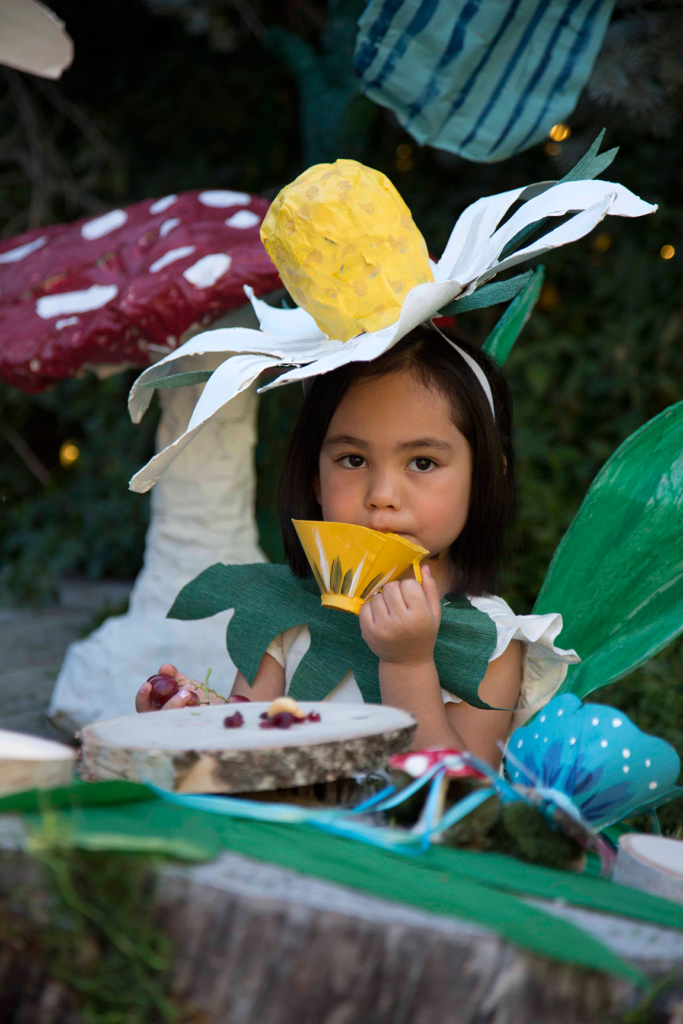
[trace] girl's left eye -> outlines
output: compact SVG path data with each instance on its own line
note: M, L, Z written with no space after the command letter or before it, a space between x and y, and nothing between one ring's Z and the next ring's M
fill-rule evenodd
M424 457L418 457L410 461L409 465L419 472L425 472L432 468L435 464L430 458Z

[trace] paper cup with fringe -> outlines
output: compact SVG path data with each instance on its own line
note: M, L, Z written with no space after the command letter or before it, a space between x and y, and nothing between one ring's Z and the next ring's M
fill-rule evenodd
M363 604L377 594L387 583L397 579L412 565L417 581L423 582L419 562L429 554L428 550L396 534L379 532L368 528L345 523L292 520L316 580L321 589L321 605L359 614Z

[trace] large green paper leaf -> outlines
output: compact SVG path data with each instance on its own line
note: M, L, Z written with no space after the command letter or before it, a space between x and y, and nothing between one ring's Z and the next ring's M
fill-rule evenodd
M532 313L541 291L545 276L545 267L541 265L529 279L527 284L510 305L491 332L482 347L485 352L499 365L503 365L516 341Z
M600 471L579 511L557 549L533 612L561 612L565 625L559 640L563 647L575 647L583 662L570 668L560 692L572 692L581 697L620 678L657 653L683 631L683 401L665 410L626 440Z
M514 876L521 891L525 891L524 878L534 865L511 864L503 887L495 889L495 872L483 884L477 878L476 862L480 862L479 877L486 876L487 854L474 854L473 871L467 871L468 862L456 857L451 864L445 849L433 863L431 853L408 857L318 832L304 825L282 825L231 818L179 807L158 799L150 802L58 812L50 823L51 836L57 828L72 846L87 850L161 854L190 861L212 859L225 849L387 899L482 925L536 955L585 968L604 971L637 983L645 981L642 974L591 935L573 925L525 903L504 889L515 888ZM28 829L40 831L41 818L27 814ZM551 877L542 883L545 896L555 896Z

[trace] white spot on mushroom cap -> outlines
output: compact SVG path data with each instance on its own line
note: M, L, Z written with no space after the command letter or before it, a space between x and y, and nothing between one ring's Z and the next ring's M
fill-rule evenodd
M615 717L612 721L612 726L616 728L621 726L622 724L622 719L618 718Z
M69 317L68 318L62 319L56 321L55 326L56 330L61 330L66 327L79 323L79 319L77 316Z
M41 248L47 241L47 236L43 236L30 242L6 251L0 254L0 263L5 264L17 262L25 258L33 252Z
M628 765L624 765L621 770L625 773L629 773L629 767Z
M87 240L93 240L98 239L108 234L122 226L128 220L128 215L123 209L117 209L111 211L84 224L81 229L81 236Z
M216 208L225 208L233 206L242 206L251 203L251 196L246 193L227 190L208 190L199 194L198 198L201 203L206 206Z
M251 210L241 210L225 220L226 226L237 229L245 229L253 227L261 222L260 216Z
M652 790L656 789L658 785L659 784L655 781L649 783L649 789Z
M631 753L630 749L626 748L622 749L622 756L626 759L630 758Z
M150 265L149 270L152 273L156 273L168 265L194 253L196 247L192 245L177 248L170 250Z
M607 747L608 745L607 741L604 739L600 741L600 745L603 749Z
M591 723L593 726L597 726L599 724L599 720L597 717L593 717L595 718L592 718Z
M229 255L222 253L217 253L204 256L194 264L183 272L183 277L198 288L208 288L215 284L228 270L232 261Z
M170 231L177 226L180 222L180 218L169 218L162 223L159 229L159 236L162 238L166 237Z
M94 285L85 290L42 296L36 302L36 314L43 319L50 319L60 315L87 312L103 307L118 294L118 286L113 285Z
M176 194L171 194L157 200L150 205L149 212L152 214L157 214L163 212L176 202L178 198Z
M29 367L32 372L38 372L41 367L41 361L39 358L35 357L30 360Z
M404 769L406 772L414 777L420 777L429 767L429 759L424 755L415 754L407 758L407 759L404 763Z
M646 767L650 767L651 765L651 760L649 759L645 759L645 763Z

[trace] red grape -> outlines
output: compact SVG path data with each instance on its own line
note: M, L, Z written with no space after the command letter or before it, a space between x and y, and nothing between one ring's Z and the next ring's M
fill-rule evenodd
M189 691L188 699L185 706L187 707L198 706L200 702L197 693L193 691Z
M173 677L165 674L157 674L150 677L147 681L153 684L150 694L150 702L157 707L161 707L177 693L179 688L177 680Z
M234 714L227 716L224 720L224 724L225 728L237 728L241 727L244 723L244 719L240 712L235 712Z
M239 695L232 695L227 699L227 703L234 703L251 702L249 698Z

